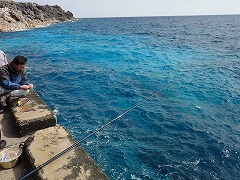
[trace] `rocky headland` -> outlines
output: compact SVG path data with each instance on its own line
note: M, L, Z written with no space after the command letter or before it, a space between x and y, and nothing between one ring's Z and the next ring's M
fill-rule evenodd
M25 2L27 3L21 2L16 2L9 0L0 0L0 32L4 32L17 31L31 28L44 26L55 23L68 21L72 21L76 20L73 15L70 11L64 11L61 7L57 5L53 6L47 5L39 5L35 3Z

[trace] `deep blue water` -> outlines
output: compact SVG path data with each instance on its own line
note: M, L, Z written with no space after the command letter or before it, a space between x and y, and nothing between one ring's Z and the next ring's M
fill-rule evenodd
M83 142L82 146L86 149L111 179L175 179L219 179L234 180L240 178L240 16L197 16L195 17L162 17L128 18L82 19L77 22L62 23L43 28L19 32L0 33L1 44L0 49L6 52L10 60L17 55L25 55L29 60L28 64L29 78L35 85L36 90L58 117L58 123L64 126L79 140L148 97L155 94L152 98L95 135Z

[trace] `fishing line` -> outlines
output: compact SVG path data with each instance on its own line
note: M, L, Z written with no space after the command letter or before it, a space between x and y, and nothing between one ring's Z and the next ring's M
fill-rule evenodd
M42 168L47 165L61 156L65 154L77 146L81 144L80 143L84 141L90 137L103 129L108 126L112 123L120 118L133 110L142 104L149 100L153 97L157 95L157 94L161 92L159 91L157 92L143 100L128 110L121 114L115 118L111 120L106 124L97 129L82 139L78 141L61 152L53 157L42 164L38 166L33 170L24 176L19 178L19 180L23 180L30 176L34 173L38 171Z

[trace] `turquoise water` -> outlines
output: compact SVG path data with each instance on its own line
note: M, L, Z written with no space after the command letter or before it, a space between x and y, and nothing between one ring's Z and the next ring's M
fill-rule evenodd
M10 59L17 55L24 55L29 59L28 66L29 78L35 85L36 90L49 106L57 115L59 124L63 125L79 140L148 97L155 94L152 98L81 144L91 155L111 179L227 179L238 179L240 175L240 69L240 16L197 16L195 17L162 17L128 18L83 19L77 22L56 24L48 27L19 32L5 33L0 33L1 45L1 50L5 51Z

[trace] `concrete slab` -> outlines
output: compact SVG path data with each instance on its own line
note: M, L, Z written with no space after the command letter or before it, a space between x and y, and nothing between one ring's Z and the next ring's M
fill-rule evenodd
M97 165L87 152L81 147L77 146L72 150L68 152L44 167L39 171L37 173L38 178L43 179L49 179L53 180L66 179L82 180L89 179L104 180L108 178L104 173ZM36 132L32 135L34 139L26 149L26 152L29 162L33 168L36 168L64 150L72 145L76 142L69 132L65 128L61 126L56 126L48 128Z
M57 121L56 117L49 107L46 104L39 96L34 90L31 90L29 94L26 97L22 98L11 98L9 101L8 106L9 104L10 114L12 115L12 119L14 120L17 131L20 136L22 136L30 134L40 129L49 128L47 127L55 126Z

